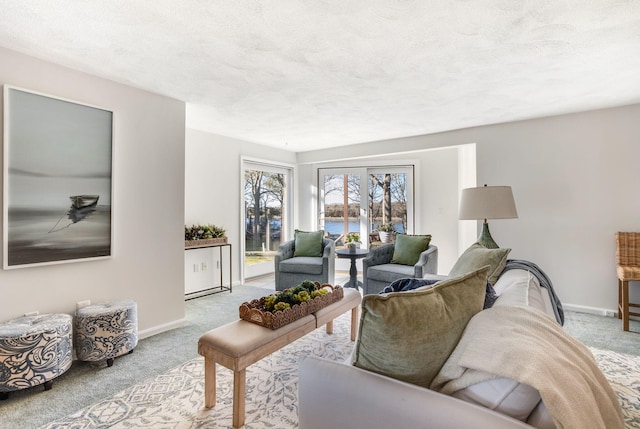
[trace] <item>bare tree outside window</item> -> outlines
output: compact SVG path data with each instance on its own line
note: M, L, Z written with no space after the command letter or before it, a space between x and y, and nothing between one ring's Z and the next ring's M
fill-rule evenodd
M373 231L377 225L391 223L395 226L397 231L402 232L407 230L407 198L406 173L387 173L383 174L369 174L369 207L370 217L369 221Z
M273 173L256 170L245 170L245 190L244 194L245 200L245 263L249 265L262 262L271 259L281 241L282 223L282 215L284 207L285 178L283 174Z
M319 186L323 191L320 203L319 221L329 236L335 241L337 246L342 246L347 233L359 233L361 242L371 246L379 245L378 227L382 224L390 223L400 234L413 229L411 213L412 206L409 193L411 189L412 167L400 167L360 169L347 169L344 174L335 174L337 169L332 169L325 174L319 169ZM361 211L361 205L366 198L367 210ZM361 228L361 220L367 224L366 231Z
M328 175L324 176L324 209L322 213L326 232L328 236L334 240L338 246L343 246L347 233L355 233L359 234L360 208L360 177L356 175L348 174L342 175Z

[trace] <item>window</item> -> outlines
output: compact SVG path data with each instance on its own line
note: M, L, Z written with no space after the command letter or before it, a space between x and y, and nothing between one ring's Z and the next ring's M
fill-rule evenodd
M338 248L344 245L346 234L357 233L360 237L361 245L367 248L381 241L377 229L379 225L387 223L393 224L397 232L412 233L414 229L413 220L413 166L391 166L387 167L328 169L319 169L320 213L319 224L336 243Z
M243 164L244 178L244 256L243 265L245 278L253 277L270 273L274 271L274 264L273 259L280 243L288 238L286 234L290 217L290 198L291 168L245 160Z

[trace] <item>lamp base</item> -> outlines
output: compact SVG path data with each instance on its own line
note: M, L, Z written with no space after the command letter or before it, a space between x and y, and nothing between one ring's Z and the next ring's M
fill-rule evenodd
M500 248L490 235L488 223L484 220L482 231L478 239L478 243L480 243L483 247L491 249L495 249Z

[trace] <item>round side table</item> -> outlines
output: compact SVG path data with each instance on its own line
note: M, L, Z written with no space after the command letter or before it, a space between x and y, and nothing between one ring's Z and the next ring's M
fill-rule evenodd
M350 263L350 281L343 286L356 289L362 285L362 282L358 281L357 276L356 260L368 256L369 250L367 249L339 249L335 252L338 258L349 258L351 262Z

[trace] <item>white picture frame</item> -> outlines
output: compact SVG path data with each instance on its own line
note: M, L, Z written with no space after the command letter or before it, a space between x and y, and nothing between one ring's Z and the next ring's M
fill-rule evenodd
M109 258L112 253L112 217L113 111L4 84L3 182L3 268L8 269Z

